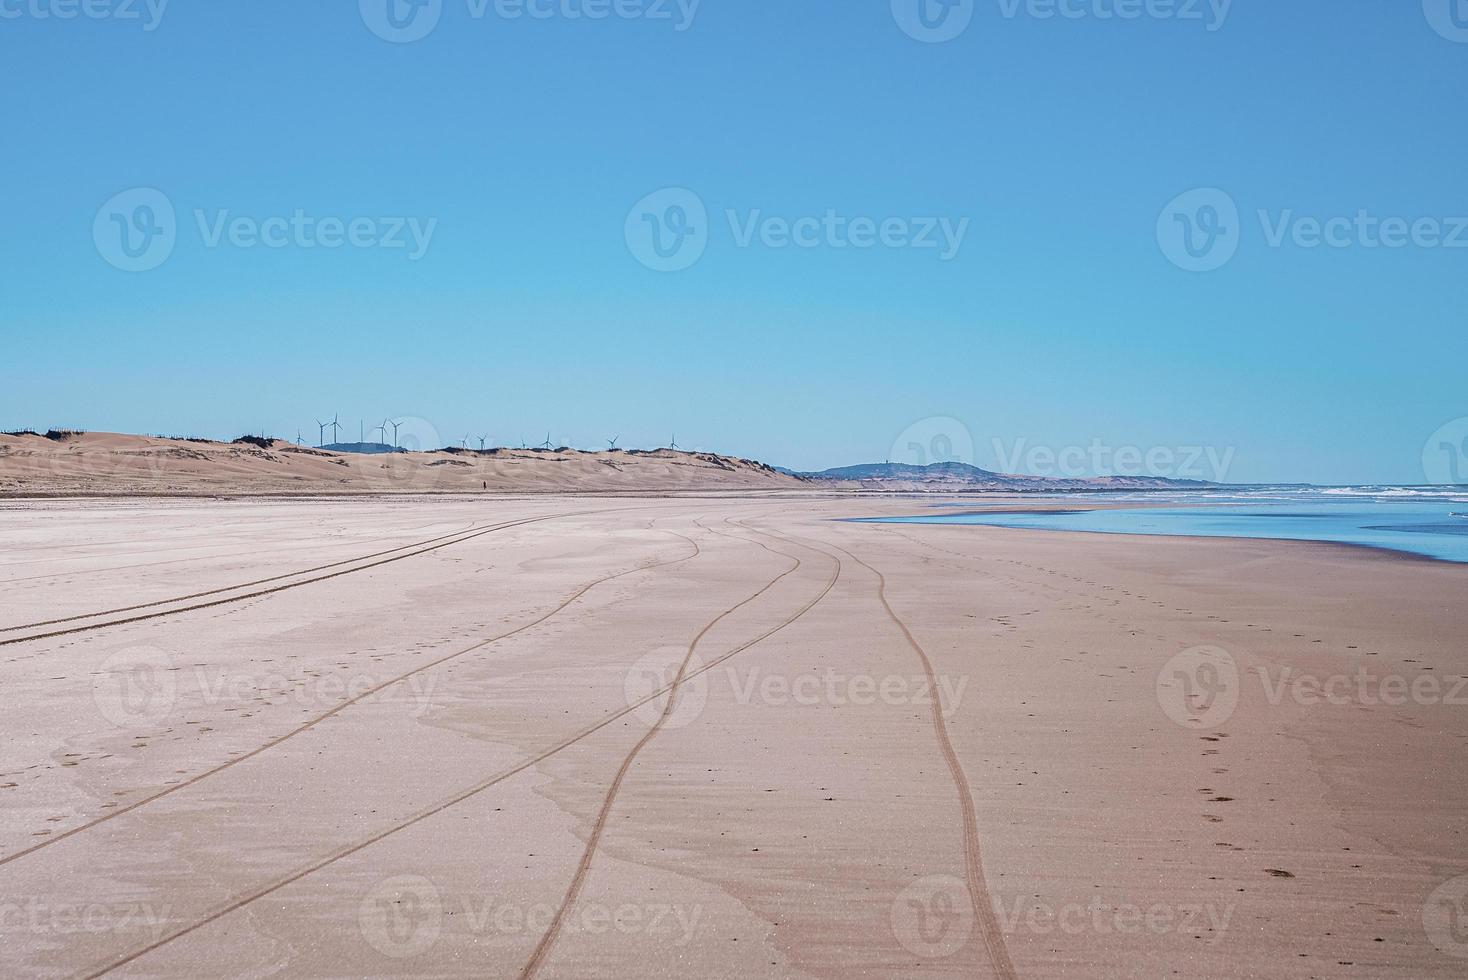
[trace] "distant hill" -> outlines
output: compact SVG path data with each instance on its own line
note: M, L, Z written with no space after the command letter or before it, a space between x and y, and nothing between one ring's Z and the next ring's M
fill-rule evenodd
M1021 492L1068 490L1175 489L1216 486L1208 482L1144 476L1117 476L1078 478L1057 478L998 473L960 462L940 462L924 466L885 462L840 467L812 473L797 474L808 480L836 487L855 484L863 489L918 492L950 492L983 490Z
M924 466L886 462L851 465L829 469L816 473L802 474L811 478L845 480L952 480L966 482L979 482L1002 479L999 474L959 462L940 462Z

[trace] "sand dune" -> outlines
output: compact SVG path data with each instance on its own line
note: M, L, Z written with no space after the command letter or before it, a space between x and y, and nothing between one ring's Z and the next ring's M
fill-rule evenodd
M231 443L91 432L0 435L0 495L85 495L124 494L205 495L502 492L662 492L720 489L786 489L801 486L802 481L754 461L698 452L620 450L593 452L574 450L459 450L371 455L327 451L280 441L251 440Z

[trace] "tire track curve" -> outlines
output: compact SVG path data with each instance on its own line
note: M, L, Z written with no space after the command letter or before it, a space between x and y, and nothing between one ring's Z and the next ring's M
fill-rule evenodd
M412 677L541 625L557 615L593 589L610 581L640 572L681 563L697 557L702 551L694 540L677 532L668 531L692 545L692 553L673 559L647 563L599 578L581 587L552 609L528 623L433 660L383 682L345 701L291 730L245 753L151 795L9 855L0 856L0 867L144 807L256 757L311 729L348 708Z
M674 679L668 687L668 699L655 722L625 757L615 775L594 821L570 884L547 929L519 974L520 980L533 980L549 956L560 934L565 918L574 906L583 888L614 804L623 782L643 748L657 736L676 707L678 691L684 680L689 679L688 668L699 643L716 624L741 607L757 598L781 579L797 570L803 564L799 558L767 547L759 542L750 542L793 560L795 564L760 592L731 608L704 627L693 639ZM840 562L836 559L836 568L830 583L817 599L824 598L839 578ZM735 535L724 535L744 541L749 540ZM814 602L800 614L814 606Z
M476 530L472 522L468 527L431 538L368 554L277 575L200 592L165 598L144 603L30 623L0 627L0 634L90 619L204 597L256 586L383 556L398 551L429 544ZM204 560L191 558L103 569L98 571L124 570L137 567ZM65 572L39 577L43 578L79 574L78 572ZM269 550L241 555L276 553Z
M0 579L0 586L46 579L94 575L158 566L201 562L213 560L231 561L266 555L285 556L296 552L322 548L344 547L353 542L342 540L327 540L287 546L193 556L184 558L137 562L93 568L76 569ZM16 568L26 565L50 562L89 560L98 556L85 554L56 559L29 559L0 565L0 569ZM396 535L380 535L357 542L370 545L393 539ZM401 534L418 533L436 522L404 529ZM177 545L160 551L196 550L186 545ZM474 528L472 522L467 526L451 533L460 533ZM26 628L13 626L0 628L0 631ZM127 544L134 545L140 543L138 539L128 539ZM31 551L48 549L32 546ZM77 547L77 545L64 545L59 547Z
M624 508L616 510L579 512L543 516L490 526L412 551L299 581L216 600L94 624L27 636L0 640L0 646L31 642L111 627L145 621L228 604L274 594L415 557L506 529L547 521L587 515L612 513L639 508Z
M846 555L877 578L877 597L887 616L897 627L907 644L919 658L934 696L930 704L932 726L959 798L963 821L962 832L964 842L966 882L970 903L982 936L989 961L997 977L1003 980L1017 980L1018 976L1006 944L985 874L973 794L947 730L936 673L927 654L906 624L894 611L887 597L885 576L876 568L844 548L831 544L832 548Z
M472 798L577 744L672 690L669 684L622 708L609 713L602 718L526 759L365 838L339 848L328 855L247 894L230 901L192 923L81 975L84 980L93 980L140 958L345 858L362 851L383 840ZM692 679L755 645L804 616L832 590L839 575L839 569L819 594L782 622L689 673L683 681Z

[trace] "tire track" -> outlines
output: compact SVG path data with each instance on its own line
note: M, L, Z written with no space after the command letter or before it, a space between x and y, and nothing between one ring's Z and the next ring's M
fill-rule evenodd
M200 919L82 975L85 980L93 980L106 974L284 888L291 884L469 799L537 765L609 726L647 704L672 691L673 685L669 684L587 726L534 755L400 821L352 844L341 847L324 857L286 876L217 908ZM839 577L839 561L836 572L818 595L786 620L685 675L684 681L692 679L755 645L804 616L830 592ZM793 568L780 576L788 575Z
M686 673L699 643L720 621L741 607L756 599L781 579L797 570L803 563L799 558L770 548L759 542L750 542L795 561L794 565L759 592L723 613L704 627L693 639L674 679L668 687L668 699L656 721L625 757L614 777L595 820L568 889L551 922L519 974L520 980L532 980L546 961L560 934L565 918L574 906L584 885L621 785L644 747L656 737L676 707L678 690L684 681L692 676ZM797 619L811 608L833 588L840 575L840 561L836 559L836 569L830 582L818 597L795 617ZM792 618L760 638L764 638L795 621ZM725 536L748 542L747 538L726 534Z
M326 712L246 753L137 801L9 855L0 857L0 867L167 797L258 756L311 729L348 708L412 677L541 625L560 613L594 588L613 580L643 571L677 564L697 557L702 551L694 540L675 531L668 531L692 545L693 552L675 559L646 563L597 579L580 588L555 607L533 620L509 631L478 642L461 650L442 656L379 684L335 706Z
M209 608L274 594L302 586L321 582L414 557L510 528L547 521L594 514L614 513L639 508L623 508L615 510L579 512L551 515L509 522L461 534L451 540L428 539L440 542L412 551L323 575L232 597L100 623L54 631L30 636L0 640L0 646L29 642L155 619L187 612ZM287 575L261 581L266 582L295 576ZM351 562L343 562L321 567L326 568ZM197 594L206 595L230 589ZM299 571L293 575L307 574Z
M215 560L230 561L266 555L286 555L303 550L342 547L353 542L328 540L300 545L209 555L199 555L183 558L141 562L92 568L77 569L26 576L0 578L0 586L56 578L86 576L144 568ZM99 557L95 555L80 555L61 559L35 559L4 564L0 570L49 561L81 561ZM0 632L56 623L59 619L42 623L20 626L0 627ZM359 543L370 544L393 539L391 534L367 539ZM429 525L405 529L404 533L420 532ZM185 545L163 550L194 550ZM460 533L473 528L473 523L452 533Z
M139 604L49 620L10 626L0 627L0 633L11 632L95 618L224 593L310 573L383 556L394 552L428 544L475 530L472 523L469 527L422 541L413 542L383 551L307 568L262 579L245 582L206 591L166 598ZM40 577L60 577L64 575L77 573L58 573L57 575ZM178 559L173 562L192 561L200 559ZM124 568L145 566L121 566ZM149 564L166 564L161 562Z
M885 576L877 569L844 548L831 544L832 548L844 554L876 577L878 585L877 596L887 616L897 627L922 664L930 690L936 692L930 704L932 726L959 798L962 815L967 889L975 919L982 935L989 961L997 977L1003 980L1017 980L1018 975L1012 962L996 912L994 899L988 888L983 862L973 794L947 730L936 673L927 654L905 623L893 610L887 598Z

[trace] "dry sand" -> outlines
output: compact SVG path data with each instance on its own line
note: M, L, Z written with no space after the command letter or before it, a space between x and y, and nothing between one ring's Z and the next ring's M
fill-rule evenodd
M980 527L852 524L832 518L914 511L911 500L501 497L13 502L0 508L0 680L6 694L0 777L0 976L745 977L1462 977L1468 970L1468 932L1451 914L1468 892L1465 650L1468 568L1327 545L1065 534Z
M277 440L233 443L94 432L0 434L0 496L225 495L312 495L495 492L538 493L609 492L674 492L715 489L776 490L802 487L802 482L755 461L702 452L621 450L590 452L573 449L450 449L420 452L369 454L329 451Z

